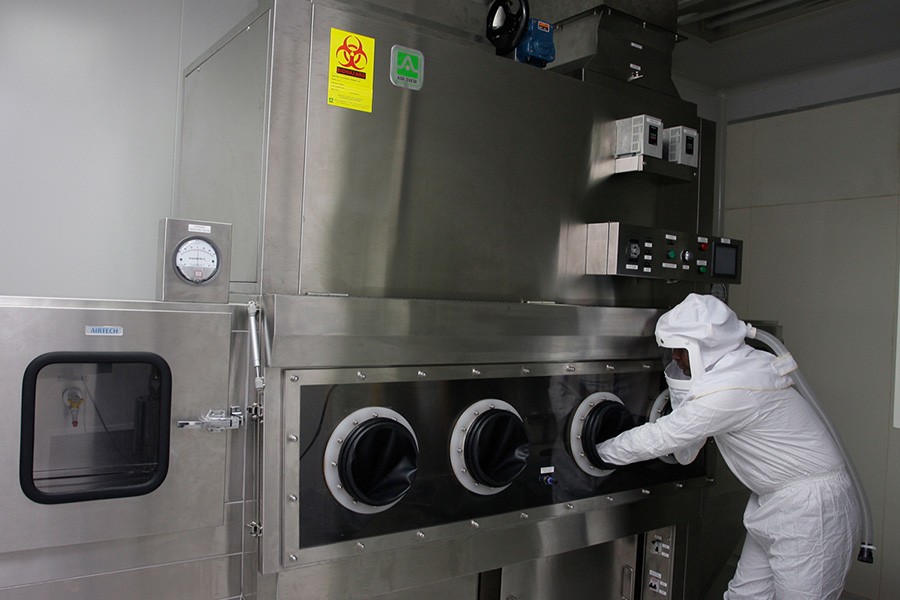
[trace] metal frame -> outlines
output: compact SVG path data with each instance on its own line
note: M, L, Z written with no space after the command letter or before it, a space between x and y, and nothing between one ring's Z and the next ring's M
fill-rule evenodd
M530 528L535 523L573 514L590 513L601 508L631 504L652 495L667 495L687 489L695 489L710 484L705 478L612 494L601 499L595 498L557 505L533 508L527 512L492 516L474 521L445 525L412 532L387 535L362 541L352 541L307 549L299 548L299 516L294 503L301 483L299 474L297 425L300 419L300 386L312 384L349 384L421 380L424 376L431 380L470 379L476 371L479 377L534 377L552 375L567 375L577 372L582 374L644 372L649 368L660 369L644 361L597 361L599 362L522 365L494 365L474 367L470 365L405 367L396 368L312 370L282 370L279 377L284 383L283 427L281 437L282 453L278 461L283 467L281 526L281 567L296 567L357 556L362 553L390 551L421 543L425 540L430 542L459 540L471 536L475 529L480 535L486 531L516 527Z

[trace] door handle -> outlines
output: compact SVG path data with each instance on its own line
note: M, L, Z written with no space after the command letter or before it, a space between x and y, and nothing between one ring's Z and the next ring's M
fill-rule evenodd
M632 566L627 565L623 567L622 574L621 600L633 600L634 584L634 570Z
M176 426L180 429L205 429L209 432L221 432L227 430L240 428L244 421L244 417L243 410L238 406L233 406L229 409L211 409L197 420L179 420Z

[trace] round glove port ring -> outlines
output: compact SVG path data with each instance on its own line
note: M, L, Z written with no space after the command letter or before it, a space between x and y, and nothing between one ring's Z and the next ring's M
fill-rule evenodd
M670 413L672 409L670 402L670 396L669 389L665 388L656 398L650 409L648 417L648 421L652 423L656 422L659 418ZM678 462L673 454L670 454L658 457L660 461L670 464L678 464Z
M323 469L326 485L334 498L343 506L354 512L362 514L373 514L387 510L399 502L408 491L416 477L419 449L417 440L410 423L395 411L382 407L367 407L353 412L343 419L334 429L326 445L323 460Z
M499 399L483 399L469 406L454 423L449 444L449 454L451 466L456 479L468 490L481 495L494 495L506 489L525 468L529 452L527 435L520 415L511 405ZM502 438L498 444L489 443L495 435ZM494 451L493 456L484 456L483 451L489 449Z
M600 405L606 402L612 402L624 408L624 403L614 394L607 392L595 392L586 397L575 410L570 420L569 431L569 447L573 458L580 469L591 476L602 477L610 474L616 469L603 469L595 465L586 451L584 444L594 440L585 440L584 433L588 422L598 417L597 413L592 412L596 409L601 410Z

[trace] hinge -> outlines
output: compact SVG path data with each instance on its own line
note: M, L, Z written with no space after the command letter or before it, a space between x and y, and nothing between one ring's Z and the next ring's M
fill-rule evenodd
M263 533L263 528L261 523L254 521L247 524L246 526L248 529L251 536L257 538L261 537Z
M263 420L264 408L260 403L255 403L247 407L247 413L250 418L256 421L260 422Z

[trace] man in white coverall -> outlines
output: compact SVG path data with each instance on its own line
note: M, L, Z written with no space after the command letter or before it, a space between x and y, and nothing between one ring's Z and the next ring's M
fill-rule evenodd
M733 311L713 296L692 294L660 318L655 331L659 346L672 349L673 360L665 369L673 412L655 421L627 431L596 446L601 459L611 465L622 465L674 453L679 462L686 463L694 458L709 436L713 436L728 467L752 493L744 514L747 534L736 572L723 598L728 599L822 600L839 598L851 560L860 515L852 484L845 468L841 453L815 411L792 386L791 380L778 372L774 355L750 347L744 342L750 326L739 320Z

